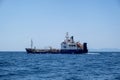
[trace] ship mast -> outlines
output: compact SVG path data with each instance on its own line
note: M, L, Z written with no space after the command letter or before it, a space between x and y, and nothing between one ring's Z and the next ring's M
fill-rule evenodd
M69 39L69 35L67 31L65 38L66 36L66 38L67 43Z
M33 42L31 38L31 50L33 47Z

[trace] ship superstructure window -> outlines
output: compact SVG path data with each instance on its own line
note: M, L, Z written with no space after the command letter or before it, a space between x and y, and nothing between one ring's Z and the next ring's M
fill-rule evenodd
M66 48L66 46L62 46L65 48Z
M69 45L69 47L76 47L76 45Z

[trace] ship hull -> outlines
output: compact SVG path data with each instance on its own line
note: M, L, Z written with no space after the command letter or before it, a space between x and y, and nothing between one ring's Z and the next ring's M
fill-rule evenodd
M84 54L88 52L88 51L77 49L79 50L58 50L60 49L53 50L41 49L43 50L39 49L36 49L26 48L26 51L29 55L29 53L32 54Z

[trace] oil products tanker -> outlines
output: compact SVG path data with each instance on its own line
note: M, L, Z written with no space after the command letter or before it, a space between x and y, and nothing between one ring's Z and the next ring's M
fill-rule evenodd
M33 42L31 39L31 48L26 48L26 52L29 53L36 54L34 53L43 54L83 54L88 53L87 44L88 43L85 43L81 44L80 42L76 42L75 43L74 38L72 35L70 38L67 31L65 38L65 39L61 44L61 49L54 49L51 47L48 49L39 49L33 48Z

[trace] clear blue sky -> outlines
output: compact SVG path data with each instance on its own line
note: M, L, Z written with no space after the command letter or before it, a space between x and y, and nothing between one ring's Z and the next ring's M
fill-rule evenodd
M93 48L97 49L102 48L120 48L120 1L118 0L0 0L0 50L25 50L23 49L30 46L30 39L32 38L34 42L34 45L38 48L44 48L50 46L58 48L60 47L60 43L64 40L65 32L69 32L70 35L74 35L76 41L85 42L89 43L88 44L89 49Z

